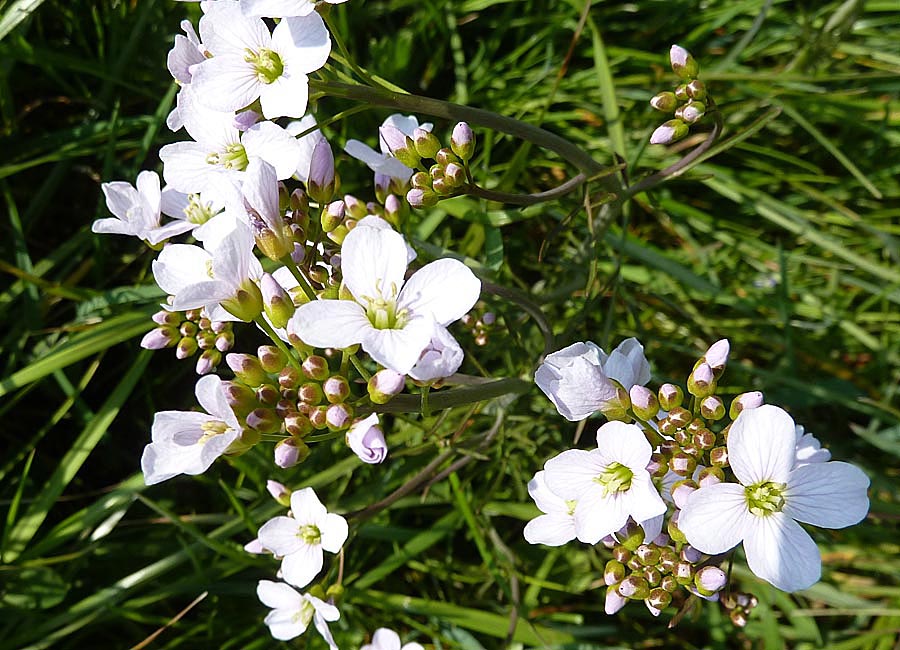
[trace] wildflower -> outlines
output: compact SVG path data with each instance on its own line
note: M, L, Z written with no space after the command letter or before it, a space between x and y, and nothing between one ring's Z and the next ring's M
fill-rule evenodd
M363 162L377 174L386 175L406 183L413 174L413 170L396 159L391 153L391 148L380 132L379 139L381 154L360 141L352 139L347 142L344 149L349 155ZM428 123L419 124L415 115L404 116L400 114L393 114L384 121L381 128L391 128L399 130L403 134L411 137L416 128L421 128L427 131L432 130L432 124Z
M411 642L401 645L401 641L399 635L395 632L387 628L380 628L375 631L372 638L372 642L363 646L360 650L424 650L423 646L416 642Z
M308 74L322 67L327 60L331 50L331 39L322 19L316 12L282 19L271 33L262 18L244 16L238 3L221 3L200 19L200 32L204 44L215 55L192 67L191 85L200 100L212 109L233 111L246 107L259 98L263 116L268 119L285 116L300 117L305 113L308 95Z
M547 461L544 467L547 487L564 501L577 501L574 512L576 537L582 542L593 544L624 527L630 515L637 523L653 519L666 512L666 506L653 484L647 468L653 450L638 426L618 422L607 422L597 430L597 449L589 451L575 449L566 451Z
M180 474L196 475L205 472L218 457L238 438L241 428L236 416L227 401L220 377L209 375L199 379L195 388L197 400L206 412L163 411L155 414L151 430L151 443L145 447L141 461L141 465L146 485L153 485Z
M311 621L332 650L338 650L327 623L340 619L340 613L335 606L307 593L301 593L284 583L262 580L257 585L257 595L261 602L273 610L263 619L274 638L280 640L290 640L304 633Z
M788 592L806 589L820 579L821 559L816 544L797 522L807 523L827 528L842 528L855 524L865 517L869 504L866 492L870 480L857 467L843 462L818 462L798 464L796 456L797 435L794 423L786 411L771 405L742 411L731 426L728 437L727 448L730 465L739 483L721 483L701 488L690 495L678 519L678 527L692 546L707 554L724 553L742 542L750 569L759 577Z
M308 585L323 568L323 550L337 554L348 537L347 521L339 515L327 512L311 487L292 492L290 499L292 517L278 516L265 523L259 530L258 537L263 546L282 558L281 572L285 581L299 588Z
M574 515L576 501L566 501L550 491L546 483L546 471L542 470L537 472L532 480L528 484L528 491L537 506L544 513L527 523L523 532L526 541L532 544L543 544L549 546L560 546L576 538L576 528Z
M364 419L357 421L351 426L346 435L346 442L351 449L365 464L380 464L386 458L388 450L383 431L379 425L378 415L374 413Z
M480 291L480 282L468 268L456 259L441 259L425 265L404 282L407 260L407 246L403 236L388 228L370 227L360 222L345 238L341 251L341 266L345 284L355 300L316 300L300 306L288 324L288 331L312 347L345 348L359 343L376 362L401 374L409 373L429 345L436 325L445 327L465 314L477 301Z

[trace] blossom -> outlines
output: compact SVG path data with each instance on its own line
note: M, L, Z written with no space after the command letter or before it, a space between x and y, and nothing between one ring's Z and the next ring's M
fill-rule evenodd
M379 137L380 153L360 141L353 139L347 141L344 150L351 156L363 162L378 175L383 175L398 179L404 183L408 181L413 174L413 170L403 164L391 155L391 150L380 130ZM404 116L400 114L394 114L385 119L381 128L396 128L405 135L412 137L414 129L419 128L429 131L434 127L431 123L419 124L415 115Z
M300 306L288 324L288 331L312 347L345 348L359 343L376 362L401 374L409 373L431 342L435 325L445 327L465 314L477 301L480 291L480 282L468 268L456 259L441 259L425 265L404 282L407 260L407 244L400 234L388 228L369 227L360 222L345 238L341 251L341 267L345 284L354 300L316 300Z
M571 421L583 420L593 413L616 401L618 392L611 380L617 381L627 392L635 385L645 385L650 379L649 364L644 356L642 345L633 337L622 342L609 356L592 342L579 342L548 355L535 373L535 382L551 401L562 416Z
M870 481L859 468L844 462L816 462L799 465L796 458L797 437L794 423L786 411L771 405L742 411L732 424L728 435L727 448L730 465L739 483L721 483L701 488L690 495L678 518L678 526L691 545L704 553L715 554L724 553L742 542L749 567L754 574L785 591L795 591L808 588L820 578L821 558L816 544L797 522L835 529L853 525L865 517L869 504L866 491Z
M245 16L237 2L222 2L201 18L199 27L202 42L215 55L191 67L191 84L200 100L211 108L233 111L246 107L259 98L264 117L271 119L284 116L299 117L305 113L308 95L308 74L322 67L327 60L331 50L331 39L323 20L316 12L282 19L271 33L262 18Z
M383 431L379 425L378 415L374 413L364 419L357 421L351 426L346 435L346 442L351 449L365 464L380 464L386 458L388 450Z
M268 626L273 637L280 640L290 640L304 633L311 621L332 650L337 650L337 646L326 623L338 620L340 616L339 610L332 604L306 593L300 593L287 584L265 580L260 580L257 587L257 595L261 602L273 610L264 618L264 623Z
M307 15L315 11L315 2L308 0L241 0L241 9L245 16L258 16L280 18ZM324 0L330 4L339 4L348 0Z
M795 430L796 441L795 448L795 457L797 466L805 464L824 462L831 460L831 454L829 450L822 447L820 441L815 438L813 434L805 431L804 427L800 425L796 425Z
M205 472L217 458L223 454L238 437L241 428L237 418L227 401L220 377L209 375L199 379L195 388L197 400L206 412L163 411L155 414L151 430L151 443L146 446L142 456L141 465L146 485L151 485L161 482L180 474L196 475Z
M546 485L552 492L565 501L577 501L574 512L576 537L582 542L593 544L624 527L630 515L636 522L646 522L666 512L666 506L655 487L647 468L653 450L640 428L634 425L615 421L606 423L597 430L597 449L589 451L575 449L566 451L547 461L544 467Z
M419 359L409 372L410 377L418 381L427 382L433 382L453 375L459 368L462 363L464 356L463 350L455 339L445 327L436 324L430 342L422 352Z
M338 553L349 535L347 521L339 515L328 512L311 487L292 492L290 499L292 517L278 516L265 523L258 532L258 537L263 546L282 558L281 572L285 581L301 589L311 582L323 567L323 550L333 553Z
M391 629L385 628L379 628L374 632L371 643L363 646L360 650L424 650L423 646L416 642L411 642L401 645L401 641L399 635Z
M211 250L192 245L174 244L166 246L152 265L154 277L159 287L174 297L171 308L176 311L205 307L212 320L251 320L262 311L262 298L256 281L262 273L261 265L253 253L253 238L249 227L241 222L226 224L223 220L221 226L231 225L224 236L205 242Z
M528 484L528 491L537 506L544 514L537 517L527 523L523 532L526 541L532 544L543 544L549 546L560 546L576 538L576 527L574 515L576 501L566 501L550 491L546 483L546 471L542 470L537 472L532 480Z

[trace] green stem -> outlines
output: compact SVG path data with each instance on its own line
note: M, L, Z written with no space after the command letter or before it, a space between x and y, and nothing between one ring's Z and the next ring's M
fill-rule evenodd
M514 205L527 206L559 198L577 189L587 181L587 177L584 173L580 173L557 187L542 192L527 194L517 194L486 189L473 184L466 187L464 193L469 195L488 200Z
M286 256L280 260L285 267L287 267L309 300L316 300L317 298L316 293L306 278L300 271L297 266L289 256Z
M487 380L476 385L439 391L430 395L428 400L431 411L436 411L475 403L492 399L507 394L522 394L532 389L533 383L517 378L504 378L493 380ZM369 410L386 413L419 413L422 405L421 396L415 395L402 394L395 397L387 404L374 406Z
M300 363L291 350L277 334L269 323L261 316L255 319L255 321L258 325L269 337L275 344L287 357L292 366L299 370L301 369Z

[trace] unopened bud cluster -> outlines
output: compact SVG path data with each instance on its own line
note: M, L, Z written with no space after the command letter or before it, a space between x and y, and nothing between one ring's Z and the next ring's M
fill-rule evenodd
M406 197L410 206L417 208L434 206L440 199L459 194L469 183L468 162L474 153L475 145L475 136L468 124L461 122L454 127L450 141L450 147L443 146L439 139L431 132L421 128L415 129L413 137L407 136L392 152L401 162L420 171L414 173L411 179L412 188L407 192Z
M496 315L493 311L484 310L483 304L478 304L476 309L464 316L461 320L462 325L469 329L476 345L483 346L487 345L490 332L492 331L496 322Z
M670 52L670 63L674 72L682 82L672 91L665 91L654 96L650 101L652 108L674 116L658 127L651 136L650 144L671 144L683 138L688 134L690 126L700 120L706 114L708 99L704 83L699 78L699 65L688 51L677 45L672 45Z
M203 309L195 309L184 312L161 310L151 317L156 326L143 337L140 345L146 349L159 349L175 347L175 357L181 360L189 358L199 353L196 364L196 374L204 375L214 371L222 359L222 355L234 346L234 336L231 323L226 321L211 321Z
M275 447L275 463L281 467L289 467L303 461L310 453L304 439L314 431L342 432L350 428L355 411L349 400L351 393L349 382L345 377L331 372L327 359L317 355L310 356L298 367L290 363L285 354L275 346L260 346L256 355L242 354L228 354L226 361L236 378L223 384L227 400L236 415L246 423L246 427L260 435L269 434L286 436Z
M607 586L606 601L606 612L612 613L620 609L630 600L641 600L655 617L676 599L684 599L682 588L693 594L712 599L727 584L726 574L718 567L697 565L702 555L688 545L677 546L664 532L650 543L643 543L644 531L632 521L611 541L613 558L604 567L604 581Z

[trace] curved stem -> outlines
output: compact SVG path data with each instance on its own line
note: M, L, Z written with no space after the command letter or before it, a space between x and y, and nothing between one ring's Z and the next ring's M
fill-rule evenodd
M554 345L554 335L551 327L545 316L538 305L521 292L511 288L495 284L486 280L482 280L482 287L484 291L491 294L514 302L531 316L540 330L544 338L544 354L549 353Z
M542 192L527 194L519 194L490 190L473 184L466 187L464 193L476 197L513 205L528 206L556 199L578 188L587 181L587 176L582 172L556 187Z
M455 388L430 394L428 399L430 408L432 412L488 400L507 394L522 394L532 389L532 383L516 378L504 378L495 380L489 380L479 384L462 388ZM360 408L359 415L364 415L370 412L389 413L419 413L421 406L421 395L413 395L403 394L395 396L388 404L374 406L369 408Z
M310 79L310 88L330 96L356 100L395 109L415 112L451 120L470 122L518 137L555 152L587 175L593 175L604 171L605 167L575 145L563 138L541 128L507 117L489 111L425 97L337 82L321 81Z

